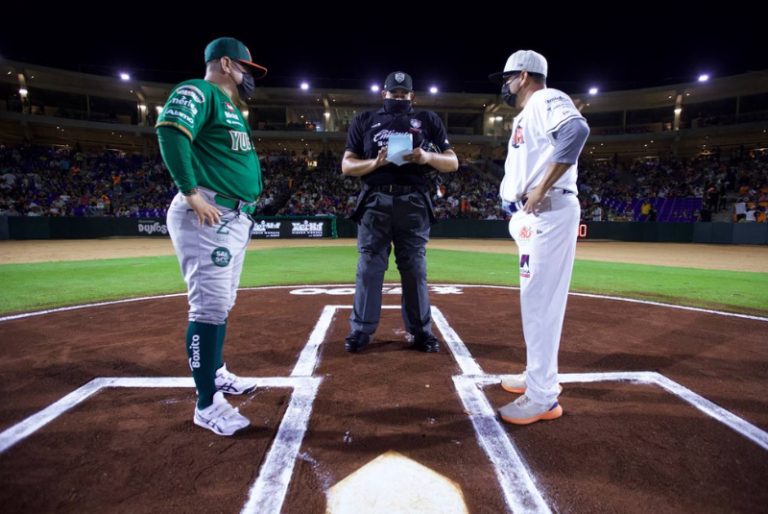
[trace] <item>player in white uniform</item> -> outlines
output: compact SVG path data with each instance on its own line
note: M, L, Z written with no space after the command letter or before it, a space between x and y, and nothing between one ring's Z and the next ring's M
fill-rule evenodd
M574 258L580 217L580 207L577 196L577 161L589 134L589 126L570 98L564 92L546 87L547 61L541 54L528 50L521 50L510 56L503 71L489 76L492 81L503 85L502 94L506 103L522 111L514 118L500 194L505 209L512 213L509 229L518 246L520 257L520 297L524 335L527 349L527 365L524 373L502 379L502 387L511 392L525 394L499 410L501 418L510 423L523 424L560 417L563 411L557 399L560 392L557 358Z

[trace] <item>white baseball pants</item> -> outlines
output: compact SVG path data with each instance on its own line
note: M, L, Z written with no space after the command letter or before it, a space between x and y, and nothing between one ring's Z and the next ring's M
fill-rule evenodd
M538 216L519 210L514 213L509 225L510 234L515 239L520 255L520 297L523 328L527 352L527 396L537 404L551 404L558 397L558 353L574 259L580 219L580 208L577 195L572 193L564 194L562 189L552 189L539 205Z

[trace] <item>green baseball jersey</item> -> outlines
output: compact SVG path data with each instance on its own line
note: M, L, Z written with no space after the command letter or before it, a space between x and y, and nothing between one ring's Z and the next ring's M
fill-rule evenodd
M173 127L185 134L192 143L192 170L176 170L175 180L180 190L185 191L202 186L232 198L254 203L263 189L260 163L252 142L251 129L242 114L222 88L199 78L181 83L175 87L158 119L156 127Z

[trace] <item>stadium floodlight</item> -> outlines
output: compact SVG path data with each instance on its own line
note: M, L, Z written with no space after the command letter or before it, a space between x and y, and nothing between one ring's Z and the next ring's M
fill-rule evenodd
M130 76L128 73L123 73L125 72L121 73L120 72L120 76L121 80L125 81L129 81L131 77Z
M430 93L435 94L438 92L438 88L434 86L433 85L430 89Z
M589 89L589 94L594 95L595 95L599 92L598 88L594 87L593 87Z
M376 92L380 91L379 90L379 86L377 85L372 85L371 87L371 91Z
M301 89L306 91L307 90L309 89L309 84L305 82L300 85Z
M709 75L707 74L703 74L699 76L698 81L701 82L705 82L709 80Z

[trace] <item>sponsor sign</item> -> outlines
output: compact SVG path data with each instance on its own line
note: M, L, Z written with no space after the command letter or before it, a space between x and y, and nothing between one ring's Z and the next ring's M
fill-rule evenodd
M168 235L167 225L158 221L154 220L138 220L138 231L139 235Z
M282 222L269 222L262 220L254 224L252 233L254 237L261 238L281 238L281 230Z

